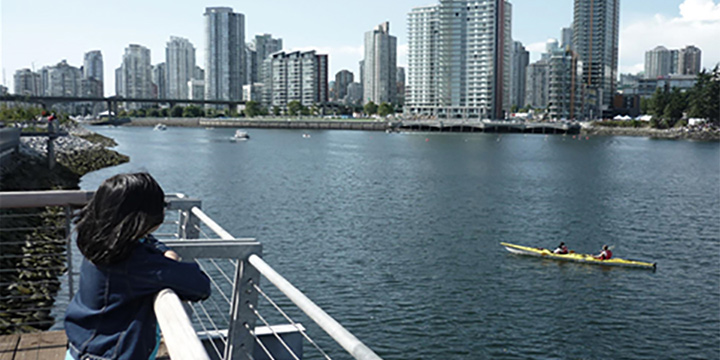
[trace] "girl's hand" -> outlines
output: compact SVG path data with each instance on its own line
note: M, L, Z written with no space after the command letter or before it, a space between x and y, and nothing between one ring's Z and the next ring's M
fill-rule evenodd
M164 252L164 256L171 259L176 261L180 261L181 258L180 257L175 251L171 250L168 250Z

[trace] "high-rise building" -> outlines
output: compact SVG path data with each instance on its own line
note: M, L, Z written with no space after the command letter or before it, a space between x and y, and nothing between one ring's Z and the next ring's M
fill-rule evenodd
M617 81L618 67L619 22L620 0L574 0L573 43L575 49L583 66L583 79L588 91L592 93L592 98L596 98L598 102L589 104L594 117L600 114L596 111L601 111L603 115L611 116L612 103Z
M253 65L251 67L252 74L251 75L251 80L253 83L260 82L264 79L264 69L262 65L264 60L270 55L279 51L281 51L283 46L282 39L278 38L272 38L272 34L264 34L260 35L256 35L251 44L250 48L253 52Z
M526 91L525 106L529 106L535 109L547 109L549 93L549 72L550 68L548 59L542 59L527 66L526 81Z
M353 82L348 85L347 89L347 93L346 102L348 104L356 105L360 105L362 101L363 93L362 85L357 82Z
M561 120L577 119L583 117L582 66L574 52L571 50L558 49L552 53L549 62L548 85L548 114L551 119Z
M515 41L513 44L512 58L510 96L510 104L521 108L525 106L526 76L527 72L526 72L529 61L529 53L520 41Z
M245 20L243 14L233 12L232 8L226 7L208 7L204 13L205 23L205 99L212 100L242 100L242 86L245 79Z
M167 81L168 77L166 63L160 63L152 66L152 82L154 86L155 92L154 97L161 99L166 99L170 98L177 99L183 99L188 97L173 97L169 94Z
M347 94L347 86L354 81L354 77L353 73L348 70L342 70L335 74L334 88L334 92L335 96L334 100L339 101L344 101Z
M702 53L700 49L692 45L690 45L680 50L678 56L678 74L685 75L694 75L698 74L702 70L701 63L701 57Z
M286 108L288 103L292 101L298 101L304 106L324 104L328 101L328 55L317 55L313 50L304 52L297 51L292 53L278 52L273 54L264 61L267 65L263 84L264 94L262 98L264 106Z
M195 100L204 100L204 80L195 78L188 81L188 89L189 93L188 95L188 99Z
M399 105L404 105L405 94L406 86L405 87L406 82L405 67L397 67L396 76L396 103Z
M483 2L464 0L440 0L438 5L414 8L408 15L408 38L409 42L408 71L405 112L447 118L504 118L504 113L510 108L510 76L512 43L511 30L511 3L506 0L488 0Z
M646 79L655 79L659 77L663 77L676 72L672 68L672 59L671 52L663 46L659 46L645 53L644 73Z
M364 69L365 73L363 78L364 100L366 103L371 101L377 104L386 103L394 103L396 91L396 53L397 45L396 37L389 34L389 22L384 22L371 31L365 32L364 47Z
M76 97L82 94L81 86L83 76L82 72L79 68L69 65L66 60L62 60L61 62L53 66L44 68L43 71L47 73L47 81L44 90L44 95L49 96L72 97Z
M84 54L83 73L82 92L83 96L96 97L102 97L104 94L104 89L103 58L100 50L93 50L95 51L90 51Z
M37 96L43 95L41 88L41 75L30 70L26 68L18 70L14 73L14 94L18 95Z
M117 95L122 97L131 98L153 98L152 76L151 55L150 50L142 45L132 44L126 48L124 53L121 67L116 72L116 88L118 91ZM125 106L129 109L137 109L141 105L132 103Z
M166 46L166 62L167 92L166 97L174 99L187 99L189 96L188 83L193 77L196 65L195 48L188 39L172 36Z
M562 50L574 50L573 45L573 31L572 27L562 28L561 33L561 42L560 46Z

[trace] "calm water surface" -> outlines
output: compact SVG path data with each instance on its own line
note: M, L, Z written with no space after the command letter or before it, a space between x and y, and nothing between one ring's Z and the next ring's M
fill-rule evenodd
M310 139L293 130L250 130L251 141L230 143L234 129L198 129L170 128L165 132L123 127L96 129L120 143L117 150L130 156L132 162L84 176L82 188L95 189L103 179L119 172L149 170L168 192L180 192L202 199L204 211L237 237L255 237L264 244L264 259L385 359L691 359L719 359L720 353L720 144L643 138L601 137L578 140L570 136L463 134L393 134L337 131L311 132ZM657 272L556 262L508 254L498 243L502 241L549 248L562 241L578 252L597 252L604 243L615 245L615 256L658 262ZM321 343L335 350L307 320L302 320ZM343 353L333 350L333 358L345 358Z

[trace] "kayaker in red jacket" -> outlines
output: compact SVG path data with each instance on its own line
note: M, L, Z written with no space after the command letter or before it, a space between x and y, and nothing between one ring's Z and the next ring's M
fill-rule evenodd
M555 254L568 254L569 252L567 247L564 242L561 242L558 246L553 252Z
M602 249L602 252L595 258L602 260L608 260L612 258L612 252L607 245L604 245Z

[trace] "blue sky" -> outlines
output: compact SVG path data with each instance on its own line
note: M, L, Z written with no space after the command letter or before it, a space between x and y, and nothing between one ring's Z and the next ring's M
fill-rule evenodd
M120 65L123 51L128 44L137 43L150 48L153 64L164 61L164 48L171 35L189 38L197 50L197 63L203 68L203 11L207 6L228 6L246 16L246 42L255 34L266 33L282 38L286 49L314 49L330 55L330 78L339 70L347 69L357 74L359 61L362 57L363 33L384 21L390 21L390 32L398 38L398 66L405 66L407 47L406 25L407 13L414 7L437 3L432 0L375 0L353 1L323 0L280 0L211 2L207 1L71 0L4 0L0 3L1 21L0 65L4 72L4 85L11 86L13 73L20 68L40 68L66 59L71 65L81 66L84 51L100 49L104 58L106 95L114 94L114 69ZM625 72L641 71L645 51L662 44L673 49L693 44L703 49L703 65L710 67L720 61L720 46L716 46L720 33L720 0L621 0L620 71ZM531 52L532 59L538 59L547 39L560 37L560 29L572 22L573 0L511 0L513 7L513 39L524 43Z

